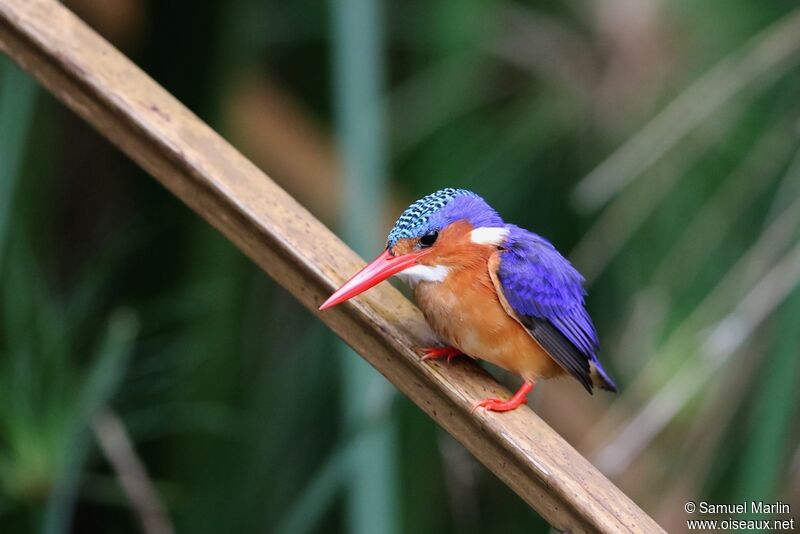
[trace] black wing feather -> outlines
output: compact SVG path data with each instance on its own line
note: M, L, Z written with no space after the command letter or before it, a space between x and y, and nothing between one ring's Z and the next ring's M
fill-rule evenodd
M586 356L557 329L549 320L530 316L522 316L521 320L523 324L530 332L534 338L551 357L582 384L589 393L593 394L589 361Z

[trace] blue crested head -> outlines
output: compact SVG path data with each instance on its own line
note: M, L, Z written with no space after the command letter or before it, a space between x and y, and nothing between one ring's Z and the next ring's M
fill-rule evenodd
M460 220L466 220L471 223L473 227L499 227L504 225L503 221L494 209L489 206L482 197L473 192L463 189L445 188L423 197L412 204L402 213L389 233L386 246L391 249L400 239L417 239L433 232L438 232L450 224Z

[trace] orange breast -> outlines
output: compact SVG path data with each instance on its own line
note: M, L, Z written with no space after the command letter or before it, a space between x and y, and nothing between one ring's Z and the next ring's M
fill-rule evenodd
M491 247L476 247L469 253L485 257L473 257L461 264L469 267L461 268L451 264L449 275L441 282L421 282L414 289L416 300L433 330L446 342L472 357L485 360L532 381L541 378L548 378L563 374L563 370L538 344L518 322L508 315L499 300L488 271L488 258L496 251Z

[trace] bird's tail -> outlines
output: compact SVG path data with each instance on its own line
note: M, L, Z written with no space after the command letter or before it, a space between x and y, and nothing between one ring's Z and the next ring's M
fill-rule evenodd
M617 386L611 378L603 368L598 359L595 356L590 363L590 373L592 380L594 386L613 392L617 392Z

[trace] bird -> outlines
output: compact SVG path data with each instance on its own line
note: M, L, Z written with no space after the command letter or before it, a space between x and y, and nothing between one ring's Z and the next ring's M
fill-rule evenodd
M596 386L616 393L617 387L598 359L599 345L598 335L585 305L584 278L547 239L513 224L507 224L481 196L467 189L445 188L428 195L411 204L399 217L388 235L385 250L333 293L318 309L325 310L350 299L395 275L411 287L414 297L426 320L444 345L421 348L422 360L464 355L489 362L522 378L522 385L510 399L487 398L472 408L495 412L511 411L528 402L526 398L538 381L564 376L572 376L591 394Z

